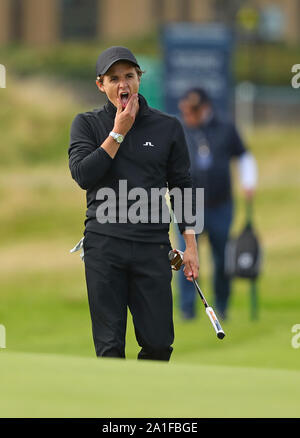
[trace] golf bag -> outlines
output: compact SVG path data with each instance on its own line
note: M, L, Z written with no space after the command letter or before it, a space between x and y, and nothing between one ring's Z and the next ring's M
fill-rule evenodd
M247 210L246 212L247 216L246 223L241 233L236 237L232 237L227 243L225 250L225 273L232 278L236 277L249 279L250 283L250 315L252 320L258 319L258 299L256 281L261 271L262 259L262 252L260 243L252 223L252 204L249 200L246 205Z
M251 217L252 213L250 202L247 205L247 219L244 227L240 234L236 237L232 237L227 243L225 251L225 273L231 277L236 277L252 279L257 278L261 270L261 248L259 240L253 226Z

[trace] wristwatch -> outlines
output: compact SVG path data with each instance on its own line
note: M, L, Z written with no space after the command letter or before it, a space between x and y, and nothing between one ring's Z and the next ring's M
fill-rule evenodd
M117 143L120 144L123 142L124 138L124 136L118 133L116 133L112 131L108 134L111 136L112 136Z

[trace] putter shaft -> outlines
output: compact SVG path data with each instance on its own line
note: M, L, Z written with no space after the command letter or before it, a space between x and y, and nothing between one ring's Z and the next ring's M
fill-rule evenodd
M206 312L214 328L219 339L222 339L226 336L214 312L213 308L209 306L196 280L193 278L192 280L195 288L199 295L205 307ZM169 252L169 259L171 263L172 269L177 271L181 269L182 264L183 260L183 252L175 249Z

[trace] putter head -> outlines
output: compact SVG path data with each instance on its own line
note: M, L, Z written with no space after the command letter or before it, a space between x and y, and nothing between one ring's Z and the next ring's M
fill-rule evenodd
M180 251L176 249L170 250L168 256L171 263L171 268L176 271L179 271L182 265L183 261L183 253Z

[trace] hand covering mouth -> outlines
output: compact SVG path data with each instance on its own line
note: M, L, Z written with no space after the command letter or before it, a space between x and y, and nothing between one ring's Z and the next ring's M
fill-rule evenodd
M127 92L121 92L120 95L120 97L122 105L122 109L125 109L129 99L129 93Z

